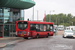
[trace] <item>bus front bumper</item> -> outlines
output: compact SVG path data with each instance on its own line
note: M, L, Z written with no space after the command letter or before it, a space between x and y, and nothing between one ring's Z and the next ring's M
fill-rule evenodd
M30 37L27 35L16 35L16 37Z

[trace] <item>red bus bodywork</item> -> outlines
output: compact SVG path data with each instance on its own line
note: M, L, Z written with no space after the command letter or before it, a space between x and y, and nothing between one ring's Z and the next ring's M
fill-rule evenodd
M39 37L43 37L42 36L46 37L48 33L50 35L48 36L53 36L53 31L42 31L30 30L30 24L41 24L48 25L46 24L50 25L54 25L53 24L52 22L42 22L30 21L16 21L16 33L17 37L34 37L32 38L36 37L37 34L39 34ZM18 22L27 22L28 24L27 28L23 30L19 29L17 25ZM20 30L21 34L18 33ZM26 34L23 33L26 31Z

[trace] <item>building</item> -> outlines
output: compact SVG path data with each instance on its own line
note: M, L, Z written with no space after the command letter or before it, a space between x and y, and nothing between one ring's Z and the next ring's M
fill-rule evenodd
M24 12L22 10L30 8L34 6L35 4L35 2L31 0L0 0L0 37L9 37L14 36L14 35L16 32L16 21L18 20L22 20L24 16L22 18L22 14L20 13Z

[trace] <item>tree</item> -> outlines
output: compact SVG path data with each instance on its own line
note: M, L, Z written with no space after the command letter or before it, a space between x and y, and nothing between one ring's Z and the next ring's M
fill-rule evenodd
M67 26L72 25L72 21L75 26L75 16L73 16L70 14L66 15L68 14L59 13L61 14L52 14L51 17L51 22L52 22L56 25L61 25L62 24L63 26L63 22L64 20L64 25ZM47 14L46 17L46 22L50 22L49 21L50 14Z

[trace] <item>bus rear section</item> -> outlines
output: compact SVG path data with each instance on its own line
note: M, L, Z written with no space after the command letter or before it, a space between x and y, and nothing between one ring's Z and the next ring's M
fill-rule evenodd
M30 36L29 32L30 32L28 25L28 22L24 21L16 21L16 33L17 37L25 37L26 39Z

